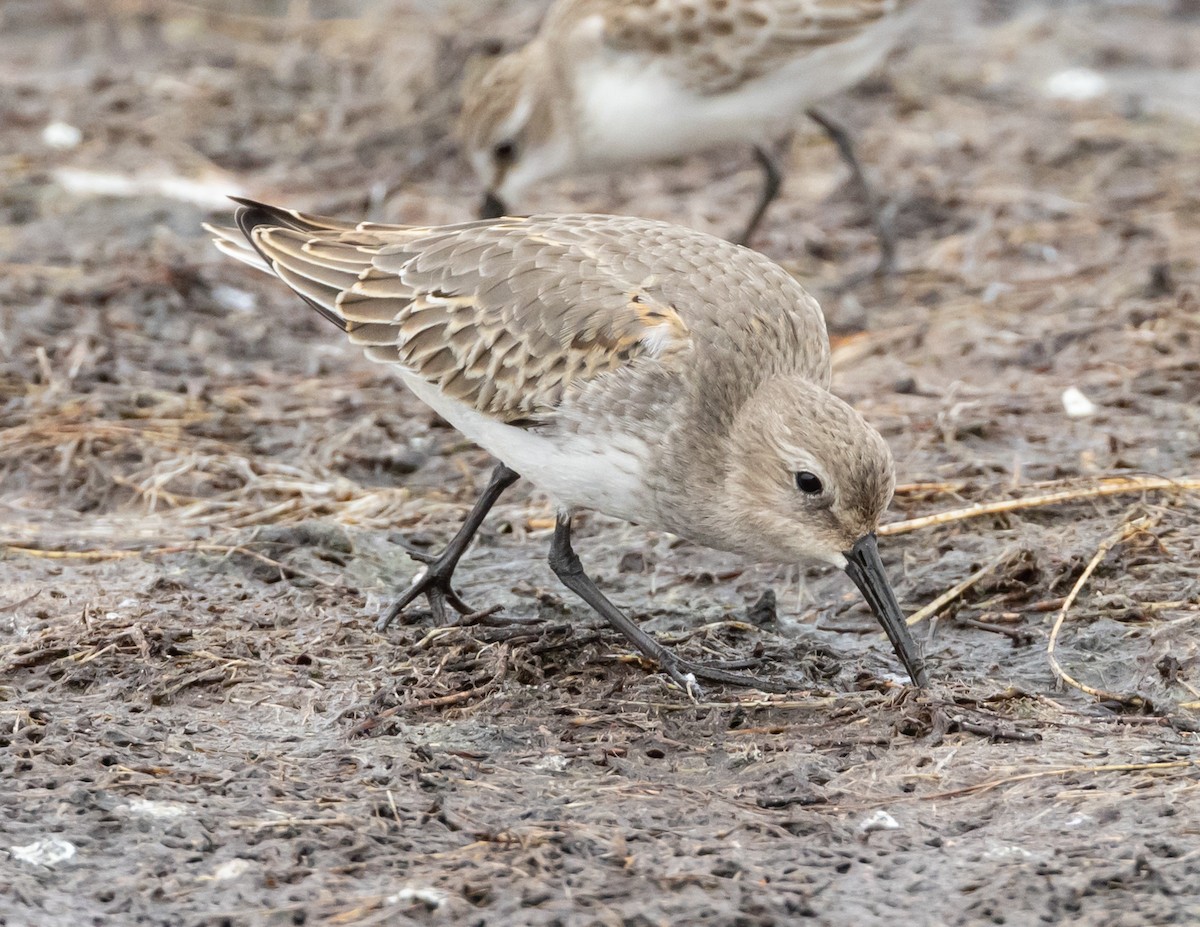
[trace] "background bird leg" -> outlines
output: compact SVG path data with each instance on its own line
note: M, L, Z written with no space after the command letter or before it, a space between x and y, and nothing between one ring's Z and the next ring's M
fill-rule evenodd
M817 109L811 108L806 111L808 116L822 128L833 142L850 171L853 179L870 214L880 248L880 260L874 272L876 276L888 275L895 270L896 238L892 218L888 210L867 178L855 151L852 139L845 127Z
M755 159L763 171L764 181L760 197L743 233L737 243L747 247L769 206L777 196L781 188L782 176L775 156L761 145L756 145L753 150Z

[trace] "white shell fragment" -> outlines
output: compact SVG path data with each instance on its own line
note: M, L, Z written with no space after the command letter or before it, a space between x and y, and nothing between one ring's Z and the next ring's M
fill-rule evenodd
M129 813L138 816L163 819L173 819L186 815L188 811L187 806L179 802L154 800L138 798L133 798L128 804Z
M220 882L225 881L230 881L238 878L247 872L251 867L250 862L242 858L234 858L223 863L214 870L212 876L213 880Z
M55 121L46 125L42 131L41 136L42 142L49 147L62 150L69 150L77 147L82 143L83 133L79 128L63 122Z
M1084 102L1098 98L1106 94L1109 88L1108 80L1097 71L1082 67L1067 69L1054 74L1045 82L1044 89L1046 97L1074 102Z
M73 858L77 854L75 845L66 840L59 838L44 838L28 845L11 847L11 854L14 859L32 865L52 868Z
M385 900L390 904L397 904L410 905L414 903L419 903L431 910L436 910L444 905L448 897L445 892L433 887L418 886L414 887L405 887L395 894L390 896Z
M900 829L900 825L893 816L880 808L862 820L857 827L862 834L868 834L876 831Z
M1090 417L1098 411L1098 407L1076 387L1070 387L1062 393L1062 405L1068 417L1075 419Z
M1022 847L1015 845L996 845L989 848L985 854L985 858L996 860L1026 860L1034 858L1034 854Z

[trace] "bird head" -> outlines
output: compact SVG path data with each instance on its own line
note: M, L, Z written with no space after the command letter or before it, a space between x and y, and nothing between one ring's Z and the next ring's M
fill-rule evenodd
M761 560L790 562L816 559L845 570L865 597L915 683L925 685L924 661L913 641L889 583L878 552L875 532L894 492L894 462L885 440L857 411L820 386L800 377L778 377L768 380L741 408L728 435L723 501L725 528L734 532L744 553Z
M556 84L537 40L516 51L475 65L464 82L462 110L459 121L459 134L466 156L486 191L479 218L495 218L511 211L527 188L565 172L572 160L569 139L561 130L564 101L555 97Z

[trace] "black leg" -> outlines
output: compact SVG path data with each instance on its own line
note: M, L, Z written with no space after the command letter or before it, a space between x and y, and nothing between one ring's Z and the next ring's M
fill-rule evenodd
M608 600L586 573L571 544L571 518L560 514L557 520L549 557L550 566L567 588L574 592L645 655L658 663L667 674L689 694L696 695L700 693L696 677L720 683L757 689L769 692L788 692L788 687L684 660L670 652Z
M874 275L883 276L892 273L895 268L896 238L890 215L867 178L855 151L851 137L845 127L818 110L809 108L807 115L823 129L836 146L848 168L872 219L880 249L880 259Z
M748 246L769 206L777 196L781 188L782 176L774 156L762 146L756 145L753 150L756 161L764 172L764 182L760 197L744 231L737 242L742 245Z
M441 554L434 556L410 551L411 557L429 565L425 574L401 595L375 626L381 632L410 604L420 595L425 595L436 620L445 623L445 602L461 614L468 614L473 611L452 588L451 581L455 568L490 510L506 489L519 479L520 475L500 462L493 471L488 484L456 534Z

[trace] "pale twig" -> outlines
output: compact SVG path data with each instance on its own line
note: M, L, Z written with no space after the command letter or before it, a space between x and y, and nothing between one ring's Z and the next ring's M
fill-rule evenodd
M936 614L982 579L1005 563L1016 553L1016 549L1011 548L1004 551L998 556L962 581L948 590L907 618L907 625L912 626Z
M361 817L350 815L338 815L330 817L321 818L309 817L283 817L268 819L235 819L228 822L228 826L237 829L253 829L257 830L281 827L295 828L302 827L340 826L350 825L356 826L361 823Z
M950 481L922 482L899 484L895 486L894 492L896 496L940 493L942 494L960 491L966 487L969 481L965 480Z
M1022 498L979 503L961 508L882 525L876 531L881 536L897 535L926 528L937 527L975 518L1115 495L1154 491L1200 492L1200 478L1173 479L1157 477L1108 477L1090 485L1060 490Z
M1052 628L1047 645L1047 657L1054 673L1064 683L1096 698L1115 701L1133 706L1144 705L1144 700L1139 696L1126 696L1091 687L1075 679L1064 670L1055 655L1058 638L1068 613L1083 587L1104 558L1115 546L1149 529L1158 520L1149 516L1144 516L1124 524L1102 542L1065 599Z
M737 708L750 711L762 710L799 711L811 711L831 707L849 702L864 702L864 699L855 697L856 693L847 693L834 696L817 696L804 700L787 700L773 701L759 697L753 697L742 699L734 697L727 700L696 702L666 702L635 700L621 700L615 703L622 707L649 708L665 712L678 712L699 709L722 709Z
M1193 710L1200 708L1200 691L1197 687L1182 679L1174 680L1184 687L1193 696L1198 700L1180 703L1178 707L1186 709Z
M846 811L891 805L906 801L936 801L957 798L981 793L1018 782L1057 777L1074 774L1092 774L1130 772L1149 772L1200 768L1200 761L1187 760L1141 763L1109 764L1090 766L1084 765L1048 768L1006 776L970 785L934 793L900 795L858 804L834 806L831 810Z

